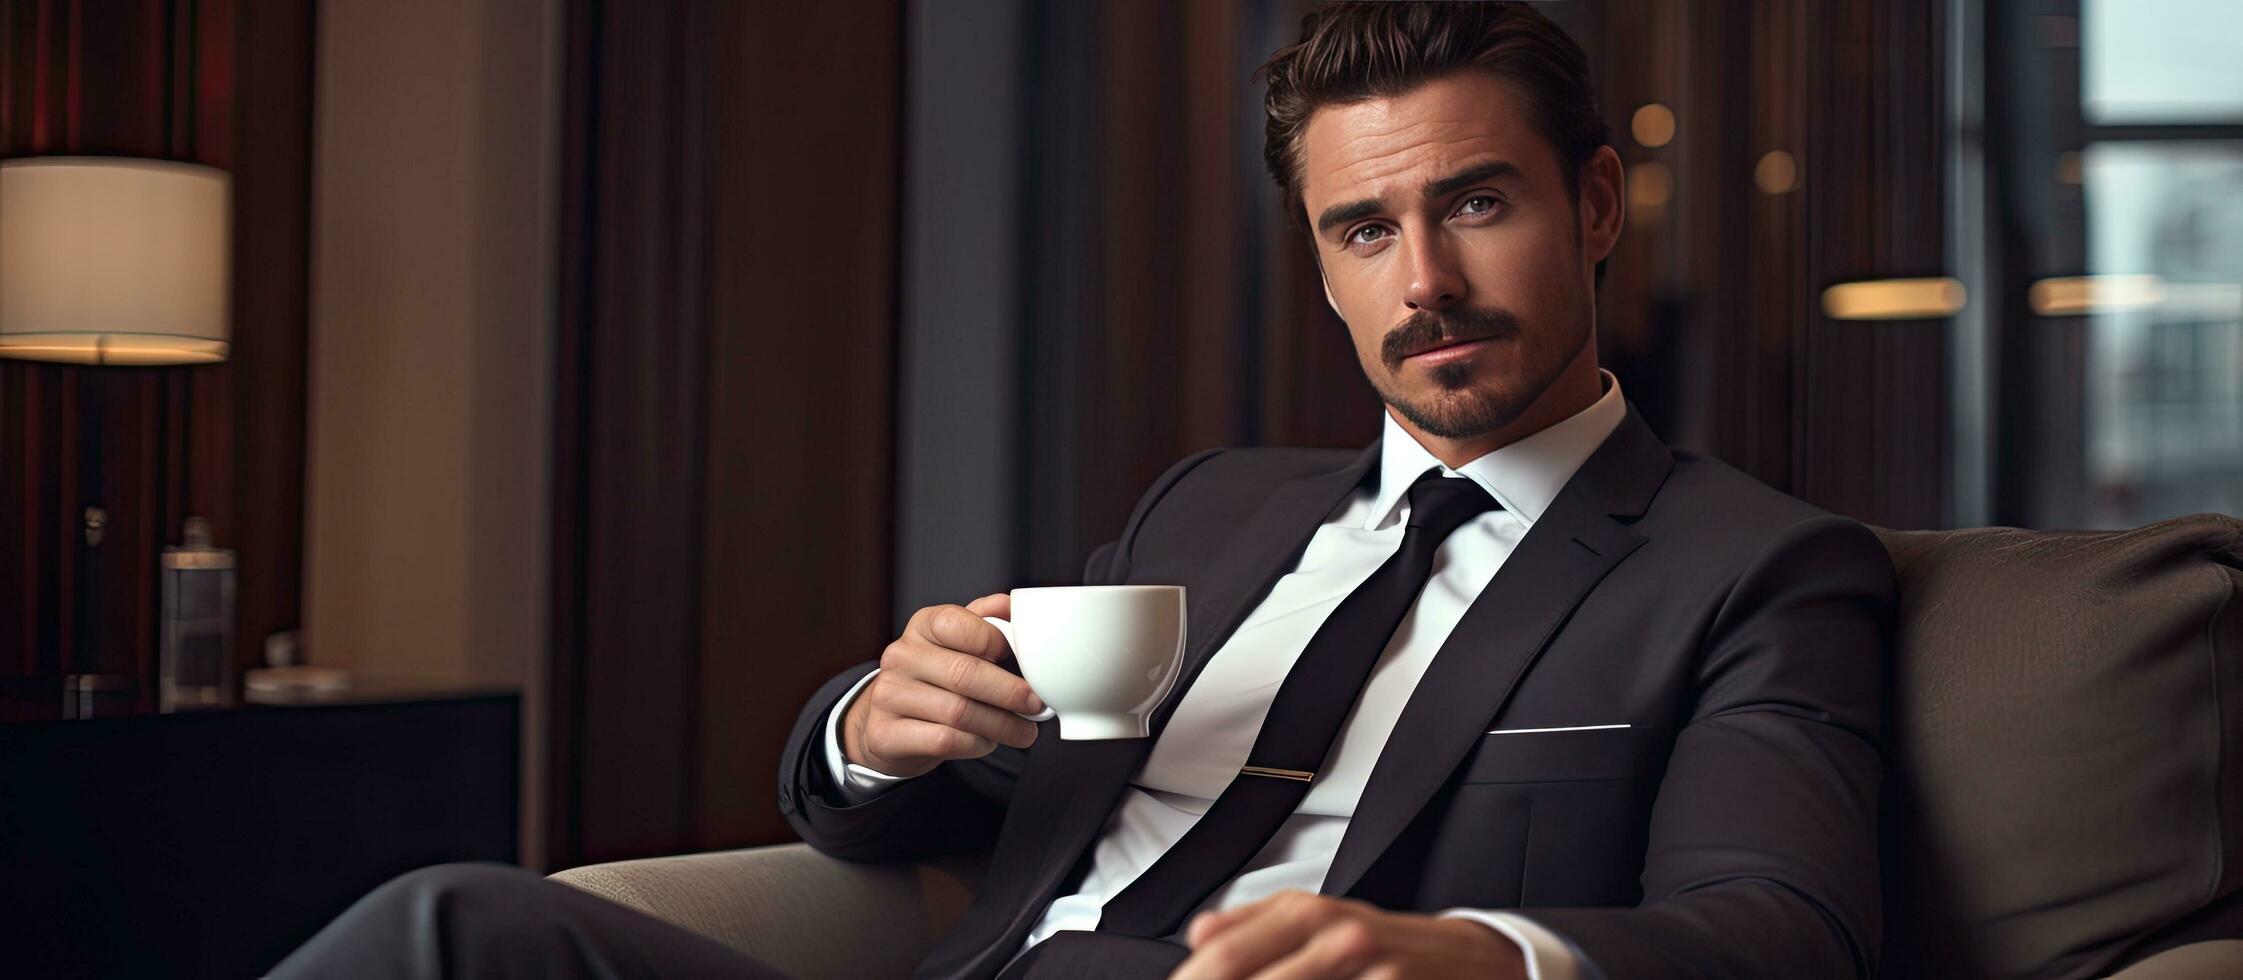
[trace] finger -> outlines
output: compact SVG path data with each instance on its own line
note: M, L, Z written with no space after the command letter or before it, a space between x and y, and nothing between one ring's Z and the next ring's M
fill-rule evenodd
M972 655L987 661L999 661L1010 655L1011 650L1002 633L976 614L961 606L936 607L919 620L923 637L934 645Z
M997 593L977 598L966 605L967 610L978 616L988 616L1007 620L1011 619L1011 599L1009 593Z
M897 717L882 725L868 727L867 737L868 749L881 757L902 758L972 759L982 757L995 749L995 743L979 735L918 719Z
M1202 912L1194 917L1187 929L1187 945L1196 947L1200 942L1207 940L1241 923L1267 913L1280 901L1295 901L1301 893L1296 890L1289 890L1270 895L1256 901L1227 909Z
M934 687L1009 711L1033 715L1045 708L1024 679L990 662L953 650L933 646L925 642L904 641L892 645L882 658L883 671L893 670L904 678L918 680Z
M878 706L899 716L923 720L969 732L1015 748L1025 748L1034 743L1038 730L1035 724L1010 711L916 680L904 679L883 692Z
M1362 918L1342 918L1316 932L1306 944L1253 976L1254 980L1321 980L1356 977L1379 959L1380 944L1372 924Z
M1337 917L1337 906L1325 899L1303 892L1286 892L1237 911L1247 912L1205 944L1197 946L1173 976L1179 980L1210 980L1247 977L1289 955L1306 943L1326 922Z
M1248 905L1235 910L1201 912L1189 922L1186 935L1186 946L1195 948L1241 920L1254 905Z

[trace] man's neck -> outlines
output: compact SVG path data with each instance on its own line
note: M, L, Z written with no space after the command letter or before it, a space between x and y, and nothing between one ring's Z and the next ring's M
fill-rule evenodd
M1478 458L1533 435L1579 413L1595 403L1603 394L1601 376L1591 347L1585 350L1523 413L1499 430L1451 440L1424 432L1388 405L1386 410L1400 426L1447 468L1458 469Z

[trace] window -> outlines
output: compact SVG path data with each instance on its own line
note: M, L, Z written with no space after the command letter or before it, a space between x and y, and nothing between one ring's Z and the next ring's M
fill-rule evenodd
M2203 511L2243 514L2243 49L2228 0L2081 0L2053 3L1958 0L1955 24L1955 246L1957 267L1977 273L1975 316L1958 319L1956 370L1958 458L1954 491L1958 523L2002 523L2044 528L2127 527Z

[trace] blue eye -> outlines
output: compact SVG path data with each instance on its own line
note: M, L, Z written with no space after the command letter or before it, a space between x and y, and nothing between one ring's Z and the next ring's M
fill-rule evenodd
M1378 225L1366 225L1351 233L1348 240L1352 244L1373 244L1379 239L1375 237L1365 237L1374 233L1382 236L1386 231L1385 227Z

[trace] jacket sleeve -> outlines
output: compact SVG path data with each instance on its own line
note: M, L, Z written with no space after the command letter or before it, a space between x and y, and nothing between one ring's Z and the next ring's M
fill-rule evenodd
M878 667L877 661L858 664L829 681L811 697L798 716L781 759L779 799L783 815L806 843L831 856L860 861L911 860L943 854L989 850L1002 823L1004 808L1026 759L1026 751L1002 746L980 759L950 761L919 777L895 784L871 799L849 805L840 798L824 763L822 749L827 716L859 680ZM1127 578L1127 547L1148 512L1182 476L1218 451L1208 450L1176 463L1142 495L1120 538L1097 547L1086 562L1083 584L1114 584ZM1055 736L1055 726L1047 723L1045 736ZM1005 668L1017 670L1008 658Z
M1677 738L1651 816L1640 907L1618 909L1526 909L1521 912L1570 941L1606 977L1871 977L1876 973L1881 924L1877 835L1881 713L1897 583L1887 552L1867 527L1825 515L1791 526L1755 559L1716 612L1697 665L1694 706Z
M781 760L779 796L782 812L801 838L823 853L852 861L904 860L986 849L993 840L1023 754L1004 746L979 759L950 762L855 805L843 804L824 766L822 747L826 717L837 701L878 664L870 661L847 670L822 686L800 712Z

